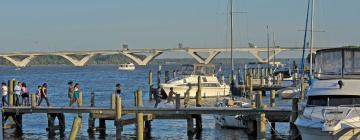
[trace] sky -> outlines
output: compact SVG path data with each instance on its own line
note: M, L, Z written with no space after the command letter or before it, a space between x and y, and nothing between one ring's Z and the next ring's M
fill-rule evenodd
M176 48L179 42L185 47L208 48L229 48L229 41L228 0L108 0L104 1L96 0L63 0L59 1L39 0L1 0L0 5L0 49L4 52L53 51L92 50L112 50L121 49L122 44L128 44L129 48ZM273 36L276 44L285 47L301 47L304 32L298 30L304 30L307 0L235 0L234 12L247 12L245 13L235 13L234 20L235 47L247 47L250 41L260 47L265 47L267 43L266 25L269 25L270 39L272 43ZM352 44L360 45L360 35L359 0L316 0L314 30L321 30L326 32L314 32L314 47L335 47Z

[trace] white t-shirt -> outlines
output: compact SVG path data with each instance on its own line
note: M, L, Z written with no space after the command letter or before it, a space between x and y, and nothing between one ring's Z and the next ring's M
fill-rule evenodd
M4 96L6 96L8 94L8 90L7 86L3 85L1 88L2 94Z
M15 94L17 95L21 95L21 87L18 85L16 85L14 89Z

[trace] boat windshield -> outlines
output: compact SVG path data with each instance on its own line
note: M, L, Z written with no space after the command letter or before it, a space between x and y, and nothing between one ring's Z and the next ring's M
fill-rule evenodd
M215 66L213 65L207 64L209 65L201 64L196 64L194 65L183 65L181 69L181 73L179 74L186 75L213 75L215 70Z
M325 96L321 95L323 96L308 96L307 105L308 106L345 106L360 105L360 96L352 95L329 95Z
M316 57L315 60L315 71L316 75L315 76L319 79L324 79L345 78L360 78L360 48L348 48L344 47L346 48L342 48L326 49L317 51Z

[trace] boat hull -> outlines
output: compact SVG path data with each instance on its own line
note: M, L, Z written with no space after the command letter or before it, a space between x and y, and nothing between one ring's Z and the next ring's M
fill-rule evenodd
M135 70L135 67L119 67L118 69L120 70L131 71Z
M342 129L338 131L332 132L322 131L321 128L315 128L305 127L297 125L298 130L299 128L300 134L303 140L312 140L310 139L319 140L356 140L360 139L360 128L354 128Z
M214 117L217 125L218 125L225 128L240 128L245 129L247 126L245 121L241 119L236 119L235 116L231 115L215 115Z
M201 96L204 97L219 97L226 96L230 95L230 91L228 86L223 86L225 87L205 87L201 88ZM188 88L190 87L184 86L178 86L164 85L163 83L162 87L167 94L170 92L170 87L173 87L174 92L181 95L179 96L182 98L186 97L185 96L185 93L189 92L189 96L192 98L196 97L196 93L198 89L197 87L191 87L191 89Z

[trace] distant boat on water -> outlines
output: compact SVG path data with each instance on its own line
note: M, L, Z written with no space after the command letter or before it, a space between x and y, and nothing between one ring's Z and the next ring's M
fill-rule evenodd
M135 70L135 65L132 63L126 63L124 64L120 64L118 68L120 70L124 70L131 71Z

